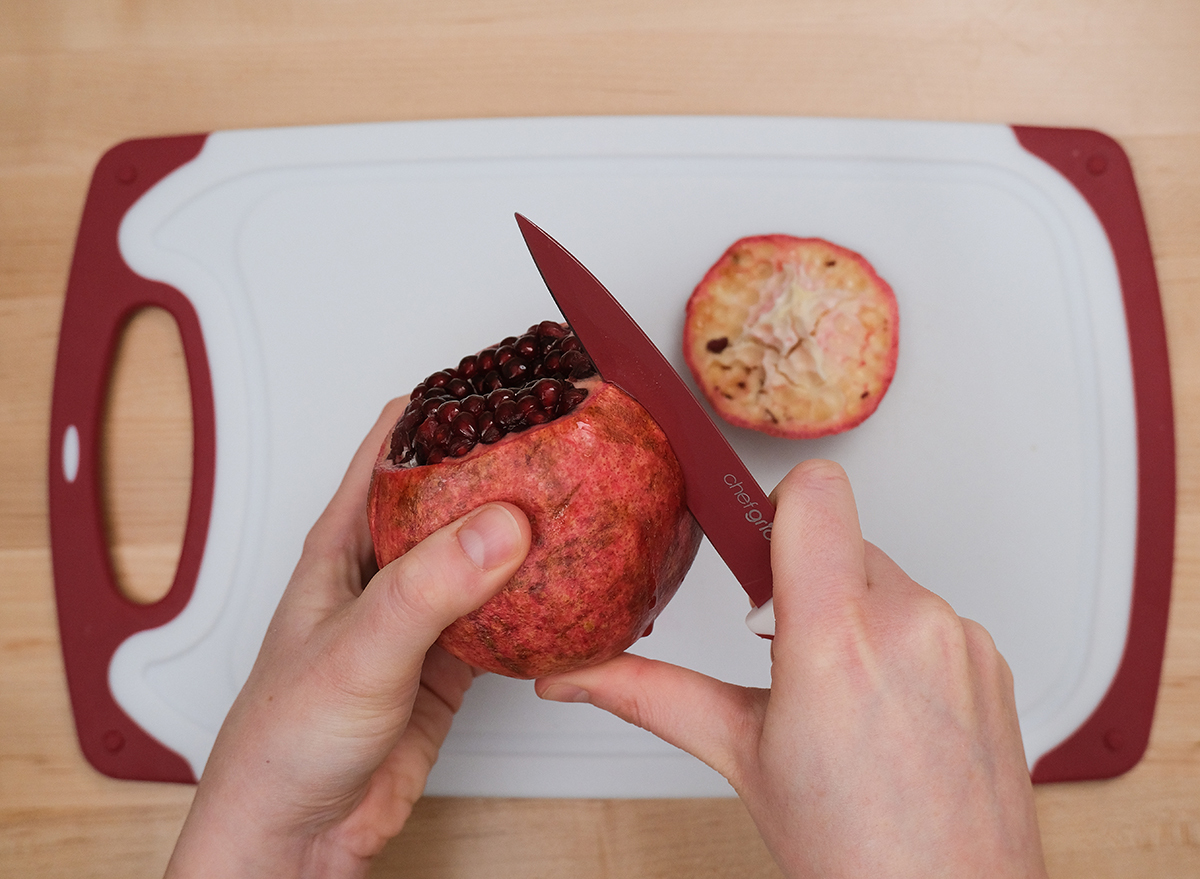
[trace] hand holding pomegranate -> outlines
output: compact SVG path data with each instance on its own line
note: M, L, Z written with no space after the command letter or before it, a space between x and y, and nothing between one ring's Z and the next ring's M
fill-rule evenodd
M777 634L772 644L772 686L768 691L734 686L689 670L627 654L600 665L538 680L541 697L561 701L588 701L648 730L703 760L727 778L744 801L771 852L787 876L1033 877L1046 875L1033 796L1018 725L1010 670L981 625L959 618L946 602L912 581L883 552L863 540L851 489L843 471L833 463L814 461L796 467L776 490L772 556Z
M524 560L531 539L527 518L513 505L494 502L458 518L376 573L364 499L378 449L407 401L391 404L356 455L338 491L305 542L304 551L271 624L250 677L226 719L206 767L168 870L168 876L359 876L365 874L370 860L402 827L420 795L453 716L473 678L473 669L434 645L439 633L457 618L479 607L505 584Z
M1009 670L985 631L910 580L886 555L862 540L850 487L837 466L814 461L796 468L777 490L773 554L777 626L770 691L733 686L684 669L626 654L602 664L541 679L535 684L543 698L593 702L689 751L725 775L745 801L769 849L788 876L1045 876L1032 793L1020 738ZM475 670L434 644L445 628L495 595L522 565L531 544L530 522L517 507L496 501L461 516L377 571L363 500L382 440L404 407L401 400L387 409L353 460L343 483L311 533L249 677L217 739L168 870L168 876L359 876L410 815Z

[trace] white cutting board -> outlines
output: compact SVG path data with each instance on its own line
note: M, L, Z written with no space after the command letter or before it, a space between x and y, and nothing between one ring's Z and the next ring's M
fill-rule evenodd
M512 221L518 210L560 240L621 300L682 374L681 337L685 301L708 267L740 236L776 232L823 237L863 254L896 291L900 308L900 356L894 383L876 414L850 433L814 441L787 441L726 427L729 440L767 491L799 460L820 455L842 463L854 483L865 534L922 583L988 628L1011 666L1029 765L1074 733L1100 703L1121 661L1129 621L1135 545L1137 447L1129 349L1118 274L1105 232L1079 191L1001 126L798 119L622 118L448 121L213 133L196 156L143 195L120 223L119 253L136 273L175 287L194 305L208 355L216 423L216 467L210 523L194 592L182 614L124 640L108 668L112 695L134 722L200 773L224 714L245 678L305 536L381 406L435 369L557 313ZM428 784L430 794L583 797L729 795L729 785L700 762L589 706L541 703L529 683L486 675L469 693ZM769 684L769 645L745 630L745 595L706 541L678 596L634 650L743 684Z

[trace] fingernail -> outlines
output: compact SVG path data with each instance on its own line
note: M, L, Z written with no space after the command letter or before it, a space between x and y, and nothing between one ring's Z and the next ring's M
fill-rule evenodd
M591 699L588 692L574 685L565 683L556 683L548 686L539 695L544 700L562 702L587 702Z
M465 554L481 569L489 570L508 561L516 551L520 536L518 523L509 511L501 505L488 505L467 521L458 531L458 540Z

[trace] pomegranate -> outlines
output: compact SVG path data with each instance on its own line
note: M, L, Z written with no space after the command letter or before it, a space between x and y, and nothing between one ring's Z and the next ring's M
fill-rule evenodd
M898 305L893 291L861 255L821 239L765 234L735 241L706 274L688 301L684 337L685 358L696 381L714 408L729 423L785 438L812 438L838 433L857 426L875 411L891 383L898 356Z
M461 361L457 367L435 372L414 388L406 409L385 441L375 466L368 499L368 515L378 563L384 566L437 529L488 501L508 501L523 509L531 522L532 542L528 557L506 586L480 609L457 620L440 635L439 643L457 657L479 668L518 678L534 678L599 662L619 654L646 632L678 588L698 549L701 533L686 505L682 473L664 434L647 412L617 386L602 381L575 334L562 324L545 322Z

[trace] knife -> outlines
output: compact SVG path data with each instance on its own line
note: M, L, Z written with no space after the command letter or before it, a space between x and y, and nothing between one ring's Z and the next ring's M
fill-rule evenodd
M660 351L608 290L565 248L521 214L516 214L517 223L534 261L556 303L604 379L617 385L646 409L662 429L681 466L689 510L755 606L745 621L752 631L767 638L774 635L770 541L775 508L717 426Z

